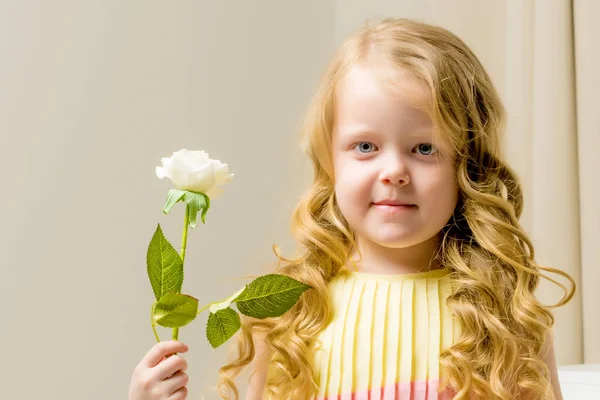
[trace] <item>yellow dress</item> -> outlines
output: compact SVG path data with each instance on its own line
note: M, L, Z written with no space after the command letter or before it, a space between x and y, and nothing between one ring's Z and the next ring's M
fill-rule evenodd
M319 385L318 400L429 400L450 399L453 394L448 390L441 394L437 392L441 376L439 360L440 351L451 345L461 331L445 302L451 291L448 268L413 274L370 274L345 270L328 285L333 305L333 320L320 334L318 339L323 345L315 354L315 365Z

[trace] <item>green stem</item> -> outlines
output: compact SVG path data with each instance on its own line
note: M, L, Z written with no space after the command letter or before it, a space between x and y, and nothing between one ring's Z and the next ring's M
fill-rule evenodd
M182 269L183 267L185 258L187 242L188 231L189 223L189 208L186 204L186 208L184 220L184 226L182 234L181 248L180 257L182 261ZM173 328L172 335L172 340L178 340L179 328Z
M151 308L151 323L154 334L158 344L159 341L160 343L160 339L159 337L156 329L156 325L154 317L155 307L156 303L153 303L152 307Z
M198 316L201 312L202 312L208 308L212 305L214 304L218 304L223 302L227 300L228 299L223 299L223 300L215 302L212 302L208 304L204 307L200 309L197 313Z
M212 305L218 303L213 302L208 304L207 305L198 311L197 314L198 315L202 312L208 308Z
M185 218L184 222L184 226L182 234L182 240L180 256L183 264L184 262L186 251L187 241L189 222L189 208L186 204Z

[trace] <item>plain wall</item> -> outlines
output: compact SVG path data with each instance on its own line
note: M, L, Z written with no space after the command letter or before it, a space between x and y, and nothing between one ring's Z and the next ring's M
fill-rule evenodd
M154 298L146 272L146 248L158 222L171 242L179 250L184 208L180 202L168 216L161 213L171 182L158 180L154 172L161 159L180 149L207 150L212 157L225 161L236 176L207 214L207 224L189 232L183 291L198 298L201 305L228 297L247 282L245 276L263 273L276 261L270 246L277 242L288 255L294 248L289 236L289 218L308 173L297 145L299 122L333 45L333 3L321 0L297 2L263 1L57 1L0 2L0 137L4 168L0 209L1 298L5 311L0 332L3 360L0 364L0 399L88 400L125 399L132 369L155 342L148 317ZM228 349L212 350L205 337L206 312L180 331L180 339L189 344L190 399L217 397L211 389ZM161 339L170 339L171 331L160 327Z

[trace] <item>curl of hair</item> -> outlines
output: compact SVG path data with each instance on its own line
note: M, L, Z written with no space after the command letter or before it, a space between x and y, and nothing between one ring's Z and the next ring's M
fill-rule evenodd
M402 89L398 73L409 73L430 89L431 97L421 104L435 123L437 137L454 150L459 199L453 217L440 233L438 256L444 265L450 269L453 291L446 302L461 327L461 336L439 356L448 373L440 391L448 384L455 392L454 400L477 398L508 400L524 395L533 399L553 399L548 370L540 357L544 341L554 322L551 308L563 305L572 298L575 286L573 279L563 271L537 265L532 243L518 222L524 205L518 178L503 159L500 149L505 117L505 111L491 80L476 57L462 40L443 28L407 19L387 19L373 26L367 25L341 45L324 75L307 115L303 145L314 166L314 182L296 208L292 220L292 233L303 249L298 257L288 261L276 253L280 261L285 261L276 271L312 285L292 310L280 318L264 320L245 320L239 338L237 359L220 369L220 391L223 398L228 399L227 390L239 398L234 379L255 357L252 331L265 331L264 343L272 352L269 368L264 395L266 399L289 399L312 398L318 389L312 357L319 344L315 338L331 321L332 313L327 286L347 261L355 242L354 234L337 206L333 186L334 178L331 147L336 93L339 82L351 66L361 63L370 66L393 89ZM533 296L541 277L559 285L566 293L554 306L544 306ZM571 281L571 290L543 273L559 274Z
M331 318L331 307L328 295L327 284L339 271L346 261L347 254L354 243L354 239L346 222L335 203L335 197L330 183L317 179L297 206L293 216L292 229L294 236L305 249L301 255L292 260L286 260L276 252L278 258L286 263L277 268L276 273L287 275L310 285L312 289L304 293L297 304L282 317L263 320L244 320L238 343L238 358L233 362L221 368L220 393L223 398L228 399L227 390L234 393L235 399L239 398L238 390L233 380L255 357L255 345L251 331L255 330L267 333L263 337L264 343L272 352L272 358L260 362L269 363L270 370L263 399L275 399L308 398L316 393L317 387L313 374L314 368L311 356L319 344L315 340L316 335L324 328Z

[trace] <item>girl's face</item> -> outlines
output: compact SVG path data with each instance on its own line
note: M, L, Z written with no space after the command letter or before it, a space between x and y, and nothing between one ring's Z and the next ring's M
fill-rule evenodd
M340 210L356 233L359 244L394 249L408 248L429 241L435 243L437 235L450 219L457 203L458 191L453 166L454 157L451 151L440 144L434 146L434 134L432 122L424 111L413 106L408 97L429 95L422 85L408 76L403 77L402 84L411 94L404 97L393 95L385 89L367 67L355 66L348 73L340 84L336 105L332 148L335 182L335 192Z

